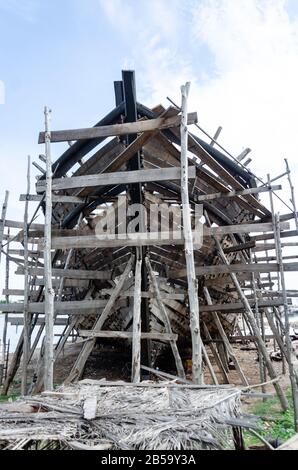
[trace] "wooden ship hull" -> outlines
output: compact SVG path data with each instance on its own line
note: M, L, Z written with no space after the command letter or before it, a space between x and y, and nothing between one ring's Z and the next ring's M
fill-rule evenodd
M181 114L180 108L172 106L166 109L160 105L151 109L137 102L134 73L125 71L121 82L115 82L116 107L92 128L41 133L39 142L48 145L62 141L70 143L69 148L51 165L53 179L43 175L38 178L35 195L22 195L21 200L38 202L48 220L46 197L51 196L50 226L31 223L14 238L26 247L30 242L34 246L27 265L19 253L17 273L28 277L27 305L8 304L3 307L4 312L18 313L24 309L25 327L9 369L4 387L6 393L18 368L25 343L39 321L43 322L37 330L37 338L42 336L46 323L50 297L55 301L53 322L67 318L64 330L55 346L53 363L57 358L73 331L81 341L82 348L65 383L69 383L83 376L85 364L96 344L104 345L111 342L129 351L132 342L132 375L135 382L135 359L151 371L161 359L172 352L175 362L168 364L168 372L176 368L179 376L185 379L184 359L197 360L201 346L204 361L209 367L214 383L218 383L205 347L210 346L224 381L228 380L226 364L232 356L244 386L248 383L229 344L229 338L239 329L238 320L243 313L267 362L270 377L275 378L254 315L255 301L242 293L254 285L256 272L260 288L263 281L259 274L279 270L278 266L256 264L250 249L257 250L256 242L272 238L274 230L271 212L259 201L259 192L272 191L272 187L257 187L257 179L246 166L215 148L214 141L205 142L189 127L197 122L197 113ZM186 226L188 222L194 238L199 233L200 242L191 253L194 271L193 278L189 274L189 252ZM34 391L43 390L45 353L42 347L35 377ZM49 281L46 259L50 252L44 245L50 238L45 234L50 234L51 262L54 292L44 287ZM182 148L183 119L189 123L188 148ZM262 306L271 307L282 305L280 299L265 296ZM189 175L183 180L182 152L188 163ZM134 349L136 334L141 345L141 359ZM152 207L157 207L160 212L152 227ZM197 373L193 364L193 381L199 382ZM134 226L134 236L130 236L129 225ZM269 234L251 237L252 232ZM181 236L173 239L172 234L180 231ZM99 361L104 364L104 350ZM184 217L186 204L189 219ZM50 178L51 192L47 190ZM281 225L282 231L289 226ZM17 224L11 226L23 228Z

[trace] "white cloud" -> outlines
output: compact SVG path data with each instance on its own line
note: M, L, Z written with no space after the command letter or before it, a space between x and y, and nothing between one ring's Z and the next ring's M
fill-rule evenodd
M224 126L219 142L236 156L246 147L252 148L253 161L250 168L265 180L268 172L272 177L285 171L283 157L287 157L293 171L293 183L297 182L298 166L296 143L296 130L298 119L298 20L289 16L287 8L288 2L284 0L189 0L184 2L174 2L169 9L168 2L143 2L145 13L135 25L133 39L130 44L131 50L125 62L136 69L138 75L139 97L149 104L154 105L170 96L180 103L180 85L186 81L191 80L190 109L198 111L199 122L209 133L213 134L219 125ZM290 196L287 180L282 179L284 192L278 192L290 206ZM276 209L284 213L290 211L275 199ZM171 12L168 18L166 8ZM126 20L131 25L131 17Z
M241 145L253 147L254 165L263 175L268 171L276 172L282 166L282 158L287 156L295 165L296 155L294 139L298 114L298 96L297 92L298 70L298 23L290 19L287 13L285 1L231 0L204 0L193 9L193 31L197 40L203 42L208 48L213 57L215 73L198 88L198 99L200 103L200 114L208 126L219 124L224 126L223 138L228 145L236 150Z

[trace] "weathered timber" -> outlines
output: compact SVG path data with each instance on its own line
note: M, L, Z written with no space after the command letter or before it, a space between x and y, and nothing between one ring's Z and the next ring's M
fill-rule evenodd
M181 122L181 116L174 116L172 117L162 117L154 119L131 122L120 124L115 124L107 126L101 126L90 128L78 129L70 130L52 131L51 136L51 142L57 142L74 141L89 139L94 139L113 136L135 134L153 131L157 129L165 129L173 127L179 127ZM188 113L187 119L189 124L193 124L197 122L197 113ZM45 143L45 133L41 132L39 136L39 143Z
M93 330L94 332L101 331L101 329L110 314L111 310L119 295L121 291L125 281L130 273L134 260L134 256L132 255L127 265L107 303L101 315L94 325ZM88 358L91 353L97 339L91 338L90 341L86 342L82 348L72 369L67 379L66 378L66 383L69 383L79 378L83 371L86 362Z
M181 171L179 167L168 167L170 168L140 170L132 171L124 171L81 176L75 176L67 178L53 179L52 184L52 189L57 190L78 188L95 187L111 185L140 183L156 181L160 181L179 180L181 176ZM37 193L45 190L45 184L42 180L36 183ZM196 170L195 172L195 167L191 167L189 173L189 178L195 178Z
M135 279L133 303L133 322L132 345L132 369L131 378L132 382L136 383L140 382L140 373L141 351L141 299L142 267L142 259L137 259L136 263L135 272Z
M156 277L153 271L148 257L146 256L145 261L151 284L155 293L158 306L160 311L161 317L165 327L166 333L172 334L172 329L170 321L165 307L160 297L160 292L156 278ZM170 343L172 351L175 361L178 374L180 376L185 379L185 373L180 355L177 346L176 341L171 341Z
M261 187L257 188L251 188L240 191L231 191L223 193L215 193L211 194L199 195L197 198L197 202L202 202L226 198L256 194L267 192L270 190L268 187ZM279 185L277 185L272 187L273 190L281 190L283 186Z
M93 330L80 330L78 335L82 337L93 338L105 338L126 339L133 340L133 332L121 331L113 331L109 330L105 331L103 330L96 332L91 331ZM178 335L173 333L169 334L169 333L145 332L140 332L140 339L147 339L167 342L170 341L177 341Z
M29 303L29 274L28 270L29 265L28 244L28 201L26 201L25 206L23 226L24 230L24 336L23 355L22 372L21 391L24 396L27 394L27 370L29 361L30 347L31 338L30 337L30 326ZM31 193L30 192L30 169L31 159L28 155L27 172L27 194Z
M95 309L105 307L108 301L104 299L99 299L95 300L68 301L56 301L54 304L55 309L58 313L60 311L67 312L73 312L88 309ZM24 303L15 302L6 304L4 302L0 307L0 311L8 313L24 313ZM45 302L32 302L28 304L28 311L31 313L45 313Z
M2 206L1 216L0 225L0 262L1 260L3 239L5 239L4 233L4 229L5 225L7 208L9 195L9 191L6 191L5 193L5 197L4 202Z
M185 244L184 238L180 231L171 232L153 232L121 234L107 234L95 236L95 235L60 237L53 237L52 242L52 247L56 249L83 248L110 248L123 246L134 247L132 246L171 245L180 245ZM272 229L272 224L241 224L235 225L208 228L203 226L203 237L222 236L228 234L237 234L255 232L262 232ZM43 239L29 239L33 242L38 243L38 246L42 246ZM193 237L197 236L197 232L193 232ZM287 224L284 228L288 228Z
M234 263L236 264L224 265L202 266L196 267L196 274L199 276L214 275L218 275L228 273L245 273L258 272L260 273L277 272L279 271L279 267L277 263L262 263L246 264ZM169 270L169 277L173 279L187 277L186 269L179 270ZM284 272L294 272L298 271L298 263L284 263Z
M52 277L63 277L73 279L86 279L111 280L111 273L107 271L100 271L75 269L71 269L53 268L52 271ZM29 268L29 274L32 276L43 276L45 271L41 268ZM24 274L23 268L19 268L16 270L16 274Z
M215 311L213 317L220 336L225 345L226 348L229 355L232 359L236 369L240 377L241 381L244 386L249 386L248 380L247 379L234 352L233 348L232 348L225 332L218 315ZM213 306L213 304L207 287L204 287L204 293L206 301L209 306Z
M188 135L187 120L188 98L190 84L189 82L181 87L182 102L181 109L181 125L180 129L181 141L181 198L183 210L183 233L185 241L184 251L185 253L187 277L190 318L190 327L192 342L192 378L194 383L198 384L202 384L202 346L200 332L199 301L198 303L198 282L196 278L194 256L194 252L189 199L188 184L189 173L188 162ZM205 360L209 363L206 357L207 354L205 350Z

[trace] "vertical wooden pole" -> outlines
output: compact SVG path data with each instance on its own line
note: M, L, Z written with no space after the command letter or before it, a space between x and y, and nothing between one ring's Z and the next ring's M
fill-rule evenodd
M206 349L204 344L202 344L202 351L203 357L209 371L214 385L218 385L218 381L213 367L210 360Z
M44 384L45 390L53 390L53 345L54 337L53 333L54 313L54 293L52 285L52 271L51 248L51 230L52 208L52 173L51 150L50 114L50 111L46 106L44 111L45 117L45 145L46 167L46 186L45 209L45 221L44 236L45 240L44 253L44 268L45 290L45 348L44 371Z
M248 301L242 289L235 273L229 273L244 308L244 314L247 322L250 326L254 335L260 351L263 355L269 375L272 380L277 378L276 373L272 365L267 349L263 341L258 327L255 320L252 310ZM288 409L288 403L285 394L278 381L275 381L274 384L275 389L280 401L282 409L285 411ZM213 237L217 248L218 254L222 260L224 264L228 265L230 264L219 242L216 237ZM207 211L204 212L206 220L209 226L211 226Z
M5 199L2 208L0 224L0 261L1 263L2 245L4 232L6 216L7 208L8 203L9 191L5 191Z
M227 337L223 327L216 311L213 316L216 326L221 337L228 352L232 359L236 369L240 377L241 381L244 386L249 386L249 384L237 358L235 355L234 351ZM204 287L204 295L208 305L212 305L212 300L207 287Z
M261 328L262 333L262 337L265 345L266 347L265 338L264 321L262 317L262 312L259 311L259 298L257 290L255 274L253 271L251 279L255 305L255 315L257 323L259 328ZM260 379L261 383L262 383L266 382L266 369L263 356L261 354L259 350L259 365ZM266 393L265 385L263 385L262 388L262 393ZM250 261L252 261L251 255L250 257ZM263 402L265 399L264 397Z
M4 322L2 338L3 348L3 353L2 358L4 364L5 358L5 351L7 336L8 318L8 314L6 313L4 317ZM10 259L8 255L9 253L9 241L8 241L7 246L6 267L5 272L6 270L5 279L5 289L8 290L9 288L9 261ZM9 303L9 296L7 293L6 298L6 303ZM10 234L10 230L8 227L8 238L9 240Z
M294 187L292 183L291 177L291 173L287 159L285 159L286 166L288 179L290 187L291 193L291 202L293 206L295 220L296 230L298 234L298 219L296 206L295 197Z
M292 344L290 336L290 329L289 316L285 278L283 264L282 249L281 245L280 232L280 222L279 213L276 216L276 232L277 240L276 238L277 248L277 256L279 267L281 284L283 295L285 330L286 345L287 347L288 363L289 373L292 391L292 395L294 412L294 421L295 431L298 432L298 392L295 375L295 372L292 360Z
M133 306L133 326L132 349L132 374L131 378L132 382L136 383L140 382L140 370L141 340L141 294L142 272L142 258L136 260L135 274L135 278Z
M22 395L27 395L27 372L30 353L30 326L29 303L29 289L28 248L28 208L29 202L27 198L25 202L24 223L24 328L23 358L22 365L22 376L21 389ZM31 161L30 156L28 156L27 177L27 195L31 194L30 193L30 167Z
M221 372L224 382L228 384L229 383L229 378L218 353L217 350L212 341L212 338L208 329L207 325L203 322L204 333L205 333L206 338L209 342L209 346L211 350L219 370Z
M195 267L193 249L193 244L190 207L189 202L188 179L188 132L187 123L188 97L190 85L189 82L181 88L182 99L181 112L181 125L180 129L181 137L181 194L183 217L183 231L185 243L185 254L187 274L190 315L190 326L192 341L192 381L197 384L202 384L202 348L200 330L199 303L198 300L198 283L195 272Z

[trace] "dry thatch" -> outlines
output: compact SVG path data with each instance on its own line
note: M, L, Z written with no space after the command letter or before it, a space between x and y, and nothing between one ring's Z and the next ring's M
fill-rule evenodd
M76 384L62 388L58 391L33 397L26 397L15 402L0 407L0 418L1 422L0 439L1 448L13 449L28 448L34 449L51 448L92 449L144 449L148 450L183 449L228 449L232 447L233 441L231 430L227 424L228 420L239 416L240 404L240 391L230 387L201 387L189 385L179 385L173 382L144 382L140 384L84 380Z

